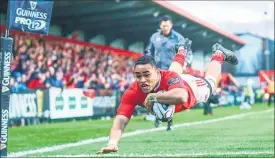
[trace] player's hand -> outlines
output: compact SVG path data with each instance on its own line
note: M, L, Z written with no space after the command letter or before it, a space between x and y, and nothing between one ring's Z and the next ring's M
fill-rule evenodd
M156 93L149 93L144 101L143 106L144 104L145 108L147 108L150 113L152 114L153 112L152 111L152 107L154 102L157 102L157 97Z
M109 145L105 147L103 147L95 154L104 154L113 152L117 152L118 150L118 146L116 145Z

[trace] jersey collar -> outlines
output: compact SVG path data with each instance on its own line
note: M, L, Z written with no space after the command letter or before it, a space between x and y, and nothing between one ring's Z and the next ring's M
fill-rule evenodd
M161 76L158 82L154 88L153 91L154 92L159 89L161 81Z

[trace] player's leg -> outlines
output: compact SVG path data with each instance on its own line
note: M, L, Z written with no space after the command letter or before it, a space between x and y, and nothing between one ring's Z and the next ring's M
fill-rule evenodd
M272 98L272 94L270 92L268 99L268 106L272 105L271 104Z
M184 67L183 69L184 65L183 67L180 63L173 61L170 66L168 70L171 71L173 71L180 75L184 72L183 71Z
M172 119L168 121L167 124L167 131L171 131L172 130L173 120L174 119Z
M155 126L157 129L160 125L160 120L156 119L155 120Z
M210 62L206 71L206 73L205 77L206 81L210 83L212 90L211 92L215 91L216 87L216 84L217 80L221 74L222 69L222 65L224 61L225 61L231 64L236 65L238 64L238 60L234 52L231 51L223 47L222 45L218 44L214 44L212 47L213 54Z
M212 48L213 48L213 55L211 59L211 61L206 72L206 74L205 78L199 78L194 76L188 75L182 75L181 77L190 87L192 91L193 96L187 98L193 98L195 99L191 101L197 101L191 105L195 105L198 103L208 102L207 101L216 88L216 81L221 74L222 64L225 60L226 61L232 64L237 64L238 62L237 58L233 52L224 48L219 44L215 44Z
M182 74L185 66L185 61L186 63L185 59L189 49L190 49L192 41L190 41L187 37L183 42L183 43L178 45L177 52L177 53L174 58L173 61L170 66L168 70L171 71L173 71L180 75Z

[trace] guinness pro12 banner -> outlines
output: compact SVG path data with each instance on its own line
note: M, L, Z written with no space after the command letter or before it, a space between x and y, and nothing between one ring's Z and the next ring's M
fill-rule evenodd
M52 1L38 1L16 0L9 0L8 17L8 25L7 29L11 29L26 32L41 34L48 34L49 29L50 25L51 15L52 11L53 3Z

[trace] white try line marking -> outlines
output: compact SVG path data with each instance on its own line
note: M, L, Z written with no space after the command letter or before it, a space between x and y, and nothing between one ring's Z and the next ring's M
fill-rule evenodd
M102 154L98 155L94 154L88 154L70 155L61 155L47 156L50 157L71 157L75 158L80 157L140 157L142 158L147 157L151 158L152 157L196 157L205 156L203 157L212 156L222 156L229 155L233 157L235 156L233 155L274 155L274 151L241 151L237 152L210 152L186 153L168 154L119 154L115 153L111 154Z
M105 141L108 141L109 137L109 136L105 137L101 137L93 139L83 140L75 143L71 143L53 146L51 147L47 147L41 148L34 150L27 150L25 151L12 153L8 154L8 157L20 157L33 154L41 153L50 152L67 148L79 146L83 145L88 144ZM223 121L227 120L241 118L250 115L264 113L274 111L274 108L266 110L265 111L257 112L246 113L228 116L226 117L200 121L194 122L185 123L181 124L177 124L172 127L176 128L183 127L187 127L191 126L204 124L217 122L219 121ZM122 137L136 136L137 135L153 132L159 131L166 130L166 127L159 127L161 128L156 128L141 130L137 130L132 132L124 133Z

